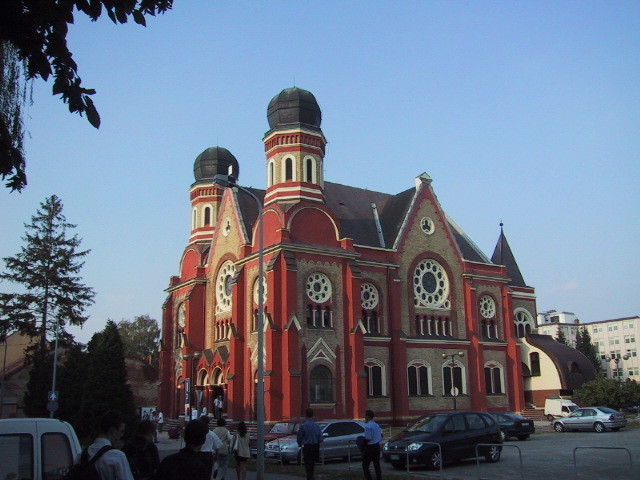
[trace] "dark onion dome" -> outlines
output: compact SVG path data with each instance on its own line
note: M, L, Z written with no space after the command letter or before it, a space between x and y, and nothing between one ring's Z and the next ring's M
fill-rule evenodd
M319 129L321 124L321 111L313 94L306 90L295 87L282 90L279 94L273 97L268 106L267 115L270 128L274 129L280 126L300 124Z
M239 177L239 164L235 156L226 149L221 147L210 147L203 151L196 159L194 163L194 175L196 182L207 181L211 181L216 174L220 174L227 175L232 174L237 180ZM228 171L231 166L231 172Z

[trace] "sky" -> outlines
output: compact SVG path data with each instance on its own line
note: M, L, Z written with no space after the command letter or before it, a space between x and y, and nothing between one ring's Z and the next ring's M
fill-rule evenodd
M492 255L502 223L526 283L536 288L538 311L556 310L574 312L583 323L639 315L640 292L638 242L640 235L640 1L380 1L270 2L178 0L166 15L147 18L147 28L132 23L115 26L105 15L94 24L78 13L67 37L85 87L98 90L93 98L103 121L98 131L51 94L52 82L35 81L26 123L27 187L22 193L0 190L0 258L17 254L23 244L24 226L46 198L54 194L61 198L67 220L75 225L83 249L91 249L80 275L97 293L84 328L70 330L84 343L110 319L118 321L146 314L160 321L170 276L175 275L190 232L190 189L195 158L209 146L227 147L240 162L240 184L263 189L267 179L262 137L268 129L266 111L269 100L283 89L296 86L313 92L322 110L322 128L327 140L324 180L394 194L413 187L415 177L426 171L442 207L488 256ZM14 286L0 282L0 291L12 291Z

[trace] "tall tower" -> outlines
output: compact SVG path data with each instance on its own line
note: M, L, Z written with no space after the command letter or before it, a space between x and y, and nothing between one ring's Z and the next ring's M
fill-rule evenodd
M192 207L191 220L191 231L189 243L201 243L211 240L216 224L222 193L222 188L213 185L213 177L218 174L232 175L237 179L239 175L239 165L237 159L227 149L220 147L211 147L203 151L196 159L194 163L194 174L195 180L190 189L190 199Z
M294 87L283 90L270 101L267 113L270 129L263 138L267 161L267 186L265 200L265 205L275 202L284 203L295 203L303 200L320 202L324 202L323 191L323 163L326 141L321 129L321 111L315 98L311 92Z

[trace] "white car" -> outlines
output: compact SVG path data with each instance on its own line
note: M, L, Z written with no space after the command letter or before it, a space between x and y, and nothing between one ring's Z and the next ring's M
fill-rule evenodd
M68 423L60 420L47 418L17 418L0 420L0 479L12 479L56 480L63 479L81 451L80 443L72 426Z

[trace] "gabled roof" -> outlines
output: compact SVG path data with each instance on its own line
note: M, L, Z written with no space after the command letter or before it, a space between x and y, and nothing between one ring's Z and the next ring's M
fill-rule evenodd
M416 188L410 188L395 195L329 182L324 182L324 195L326 204L332 211L339 221L340 235L351 239L358 245L377 247L393 248L416 194ZM465 260L484 263L492 263L488 258L455 222L445 214L446 221ZM238 201L242 220L250 239L252 233L252 227L258 216L257 206L254 200L247 195L240 193L236 196ZM373 204L377 211L384 242L382 246L376 223ZM262 201L265 195L265 190L247 188Z
M501 222L501 230L499 239L492 255L491 260L494 264L506 266L507 276L511 279L510 284L514 286L525 287L527 286L520 271L514 256L504 233Z

